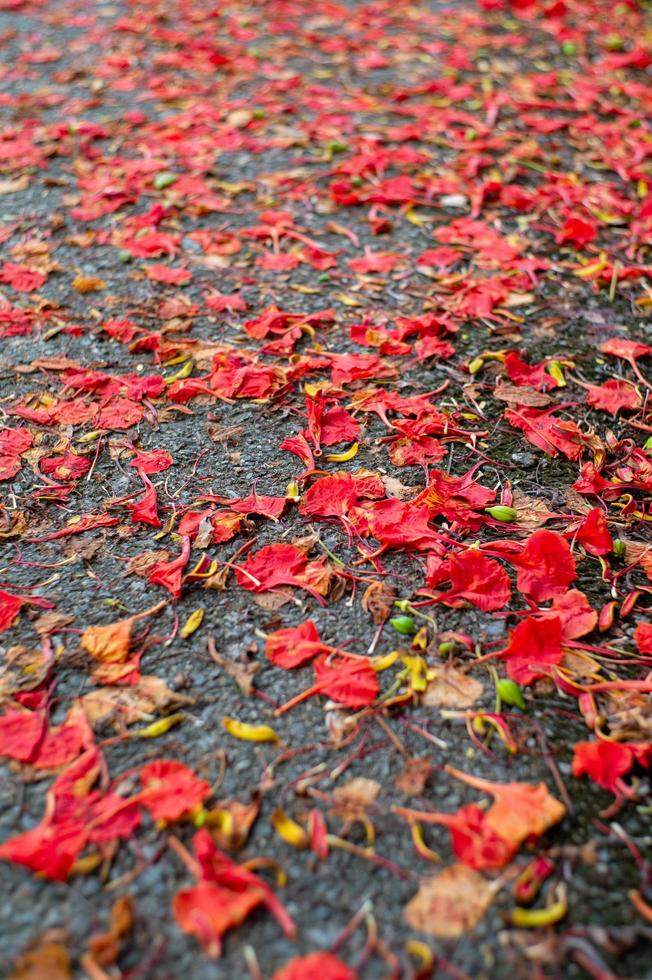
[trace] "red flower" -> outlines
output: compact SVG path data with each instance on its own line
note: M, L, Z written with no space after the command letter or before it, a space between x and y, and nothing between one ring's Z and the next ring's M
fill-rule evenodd
M162 759L143 766L140 772L141 791L137 798L149 811L154 820L174 821L199 809L211 790L211 785L204 780L198 779L190 768L177 761Z
M182 576L190 555L191 546L190 537L183 536L182 550L178 558L168 562L160 562L153 566L148 577L149 583L161 585L169 591L173 597L179 599L182 593Z
M249 556L244 564L235 566L236 580L241 587L251 591L260 592L267 591L283 585L293 585L308 591L323 605L323 600L315 586L315 579L324 567L323 560L309 562L304 552L292 544L277 543L261 548L257 553Z
M617 796L632 796L632 791L622 779L633 767L636 757L633 747L629 744L612 742L607 740L600 740L593 742L575 742L572 766L573 775L579 777L586 774L599 786L612 792Z
M14 623L23 604L23 600L18 596L13 595L3 590L0 590L0 633L6 630Z
M631 383L623 380L612 379L599 386L589 386L586 401L592 407L605 411L614 416L623 409L634 410L640 407L642 403L641 395L637 388Z
M572 243L580 248L593 241L597 236L597 229L594 223L579 217L569 217L560 231L556 234L555 239L558 244Z
M275 972L271 980L357 980L358 974L335 956L331 953L319 951L300 957L296 957Z
M11 286L18 291L23 292L31 292L40 288L47 280L47 276L36 270L26 266L9 262L5 262L0 272L0 282Z
M298 626L278 630L268 635L266 639L265 651L268 658L272 663L285 669L289 669L300 666L319 654L331 650L328 646L321 642L316 626L311 620L307 620Z
M395 812L422 822L440 824L448 828L451 835L453 851L461 862L476 870L497 870L509 863L514 854L516 847L504 838L487 824L485 810L475 804L465 805L455 813L450 814L426 811L411 811L396 807Z
M128 505L133 521L137 523L142 523L157 528L161 527L161 521L158 515L158 505L156 489L144 472L140 470L140 475L145 487L145 494L137 503Z
M503 608L511 597L511 586L508 574L498 563L473 548L466 551L452 555L446 564L448 574L451 584L450 590L437 596L437 601L450 602L457 599L464 599L484 611L493 611Z
M572 533L572 537L582 545L589 554L596 556L606 555L611 553L613 549L613 540L607 526L607 521L604 510L599 507L594 507L587 515L576 532Z
M182 929L197 936L208 955L216 958L220 956L222 947L222 937L225 932L243 922L254 908L263 905L274 915L286 935L291 938L296 934L295 924L270 887L247 868L238 865L219 850L206 830L201 830L195 836L193 842L197 860L192 862L193 871L200 880L198 885L178 893L174 901L174 914Z
M210 881L204 881L191 888L182 890L174 897L173 910L176 920L183 931L195 935L201 944L207 956L218 959L222 951L222 937L227 931L240 925L256 907L264 902L264 894L260 889L252 888L242 892L235 892Z
M189 282L192 278L192 274L187 269L179 268L174 268L160 264L152 264L146 268L146 274L150 280L163 283L179 285Z
M318 694L322 694L350 708L360 708L372 704L377 698L380 688L377 676L370 662L360 657L352 657L342 653L338 658L324 655L315 662L315 683L309 688L276 709L275 715L281 715L298 704Z
M562 635L561 622L559 616L550 616L543 620L532 617L526 619L510 632L510 643L498 654L507 660L507 672L510 678L521 684L529 684L538 678L546 675L546 668L558 665L563 658L561 643Z
M634 634L634 638L639 651L644 654L652 654L652 624L646 623L642 623L637 626Z
M568 586L576 577L575 563L568 544L562 536L556 532L543 529L533 532L519 556L510 560L517 566L517 588L523 593L530 596L537 602L545 601L565 592Z

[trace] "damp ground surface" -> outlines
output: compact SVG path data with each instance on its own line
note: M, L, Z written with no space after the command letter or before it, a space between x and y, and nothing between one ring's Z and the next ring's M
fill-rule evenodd
M44 727L29 751L5 726L0 790L0 976L30 977L39 956L52 977L269 978L295 957L330 949L349 967L346 977L651 977L649 848L650 638L650 411L650 18L646 4L567 3L347 4L74 3L0 2L2 140L0 144L0 374L2 509L1 716L40 717ZM544 783L566 813L516 845L502 865L475 860L444 826L421 822L422 845L394 806L451 813L492 799L455 778L444 766L497 782ZM79 818L53 816L55 782L86 758L93 773L74 793L139 800L141 767L160 759L181 762L210 787L178 820L158 821L143 803L132 832L111 831L70 851L63 838ZM196 884L182 854L202 826L224 852L270 884L297 926L290 936L263 906L226 933L220 959L208 928L183 928L173 909L174 896ZM318 694L277 717L274 710L314 683L310 662L288 671L265 655L265 636L308 621L340 665L353 653L374 665L380 691L363 704ZM532 620L541 631L571 591L588 624L551 650L529 649L535 676L520 683L523 705L496 702L496 684L511 671L509 654L472 666L477 657L506 649L519 623ZM447 936L445 903L418 930L406 908L428 878L457 863L473 868L493 889L486 913ZM451 590L444 562L473 546L509 573L511 597L496 609L465 596L398 609ZM548 590L519 587L513 557L542 529L551 531ZM572 774L575 744L601 741L638 748L618 781L607 763L585 776ZM295 544L300 570L265 587L245 562L266 546ZM135 622L127 647L93 653L83 631L121 622L166 600L165 607ZM336 472L371 480L377 489L345 498L334 485L323 514L310 506L309 489ZM129 896L133 921L106 955L90 939L106 933L116 899ZM223 719L273 727L277 742L238 738L225 729ZM149 577L189 548L177 594ZM57 767L45 764L46 732L61 740L68 723L72 747ZM408 504L389 526L372 523L379 498ZM527 901L516 889L526 867L542 877ZM18 836L50 822L54 830L42 846ZM331 836L327 855L320 851L313 826L321 818ZM433 481L446 489L439 503L416 500ZM574 574L556 582L559 565L571 561Z

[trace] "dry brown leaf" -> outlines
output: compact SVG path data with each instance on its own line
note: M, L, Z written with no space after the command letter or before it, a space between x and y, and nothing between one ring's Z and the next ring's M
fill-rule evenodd
M363 595L361 603L363 609L371 615L374 623L379 624L384 622L391 612L396 593L392 586L381 580L374 580L368 586Z
M420 488L416 486L405 485L397 478L387 475L382 475L382 481L388 497L395 497L401 500L408 500L412 498L418 493Z
M208 641L208 651L211 659L229 675L236 683L242 692L247 696L252 695L254 677L260 668L260 664L253 662L239 662L223 656L217 650L213 638L209 636Z
M194 540L194 548L201 550L208 548L212 542L214 530L211 522L209 518L204 518L200 523L198 527L196 536Z
M65 357L51 357L47 358L37 358L28 363L16 365L13 370L21 374L28 374L43 370L47 371L49 370L58 372L70 369L78 369L79 365L78 361Z
M444 939L457 938L472 929L480 922L494 897L495 888L475 870L458 863L446 868L434 877L422 879L417 893L404 908L404 918L410 927L426 934Z
M96 964L103 968L113 966L116 962L120 953L120 942L130 934L133 928L134 912L134 904L132 899L129 895L119 897L114 904L111 911L110 925L108 932L90 937L87 956Z
M12 511L6 510L0 510L0 539L7 539L21 536L27 529L30 526L25 511L19 510Z
M449 665L436 668L435 678L429 684L421 699L425 705L432 707L467 708L473 706L481 696L484 689L481 682L467 673L461 671Z
M61 934L59 930L51 930L35 941L31 948L24 951L18 958L10 976L10 980L71 980L72 976L70 964L70 956L61 942Z
M531 497L523 493L519 489L514 489L513 494L512 506L517 511L517 517L515 523L521 528L530 531L542 526L548 520L555 516L549 509L547 501L541 498Z
M4 195L13 194L26 189L29 185L29 176L25 174L17 178L0 180L0 195Z
M150 573L152 568L158 563L170 560L170 552L164 549L158 550L146 551L130 559L126 566L126 570L128 574L133 574L139 577L146 578Z
M516 386L504 381L498 381L494 389L494 397L511 405L518 405L526 407L544 407L550 404L553 400L546 394L528 386Z
M213 423L207 423L206 427L209 437L213 442L225 444L229 441L239 441L238 437L243 433L243 426L234 426L226 427Z
M626 546L625 559L628 564L640 564L647 577L652 581L652 545L646 545L642 543L626 540L625 542Z
M355 820L365 817L368 806L375 802L381 790L381 784L375 780L365 777L357 777L350 780L345 784L334 789L332 795L335 801L333 808L333 814L347 820Z
M569 486L564 493L564 498L570 510L580 515L587 515L593 508L592 503Z
M293 600L293 591L289 588L281 587L273 591L262 593L251 593L251 599L261 608L270 612L274 612Z
M587 679L594 680L601 668L601 664L587 653L583 651L573 651L568 649L564 649L563 668L568 671L572 678L577 681L581 679Z
M60 612L53 611L49 611L39 616L33 623L35 630L40 634L46 634L56 632L74 621L74 616L70 616Z
M224 591L226 588L226 583L231 570L228 566L224 566L215 573L204 580L203 584L203 588L207 589L211 589L219 591Z
M42 650L31 649L21 645L17 645L8 649L4 656L4 663L0 669L0 702L13 696L16 692L33 690L41 685L47 676L49 669Z
M64 554L68 557L73 556L88 561L92 560L101 549L105 543L105 539L103 535L89 538L86 542L78 539L64 543Z
M427 757L411 757L406 760L405 767L401 773L396 778L394 785L397 790L409 796L420 796L423 792L428 779L434 770L434 766Z
M96 691L91 691L80 700L89 722L93 727L112 722L120 730L126 725L153 720L154 714L174 712L181 707L195 703L194 699L171 690L162 679L153 675L142 675L136 683L122 686L106 686Z
M647 694L628 691L613 691L605 693L604 708L611 737L618 741L633 742L652 742L652 702Z

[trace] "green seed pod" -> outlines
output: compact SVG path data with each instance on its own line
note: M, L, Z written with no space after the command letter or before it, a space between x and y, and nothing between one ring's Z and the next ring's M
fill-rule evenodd
M577 45L572 41L567 40L563 42L561 47L564 55L569 56L574 56L577 52Z
M517 511L512 507L501 505L494 506L485 508L485 512L487 513L496 520L507 523L513 521L517 518Z
M417 627L415 622L411 617L404 615L391 618L389 621L391 626L399 633L403 635L411 635L417 632Z
M621 539L618 538L613 541L613 552L616 557L623 557L626 552L626 546L625 542Z
M154 178L153 184L156 190L162 190L174 184L177 179L177 175L170 172L160 172Z
M470 361L467 367L469 374L473 375L477 373L483 367L484 361L483 357L478 356Z
M501 701L508 705L517 707L522 710L525 710L526 706L520 686L511 679L505 678L497 681L496 689Z

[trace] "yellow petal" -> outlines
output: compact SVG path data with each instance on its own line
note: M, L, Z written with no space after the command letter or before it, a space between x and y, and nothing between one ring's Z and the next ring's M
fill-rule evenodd
M518 907L512 910L510 918L512 923L519 928L538 928L556 923L565 917L567 910L566 889L562 882L556 890L556 901L543 909L527 909Z
M232 718L226 717L222 720L222 725L229 734L239 739L258 742L274 742L278 741L278 736L274 730L269 726L265 725L256 725L240 722Z
M129 736L143 738L155 738L167 733L170 729L183 720L185 716L181 713L176 713L152 723L144 728L131 731Z
M188 616L188 617L180 631L182 637L186 638L193 634L200 626L204 617L204 609L200 607Z
M348 450L340 453L329 454L325 457L328 461L341 462L349 461L357 455L359 448L359 442L354 442Z
M276 809L272 816L272 824L277 834L287 843L296 848L302 849L306 847L308 843L308 836L305 830L295 821L291 818L281 809Z

